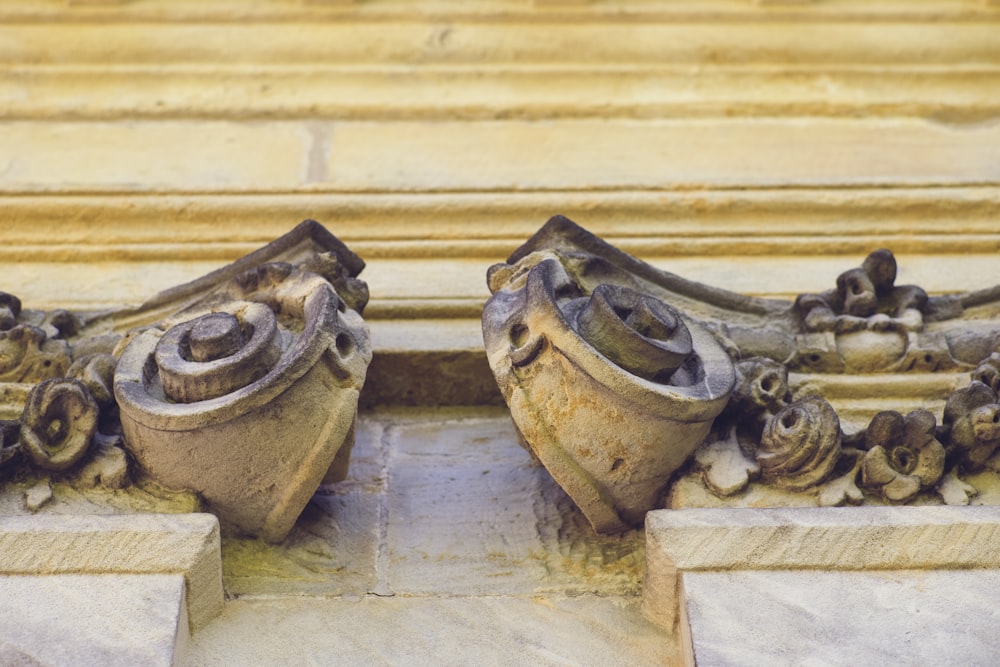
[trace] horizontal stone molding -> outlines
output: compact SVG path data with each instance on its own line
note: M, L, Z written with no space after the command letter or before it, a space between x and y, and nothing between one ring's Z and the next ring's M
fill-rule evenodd
M409 3L378 0L354 3L296 1L253 3L230 0L190 3L144 0L120 2L41 3L16 0L0 6L0 120L180 118L476 119L597 117L766 116L912 115L956 122L979 121L997 116L1000 104L993 93L1000 79L1000 5L977 1L780 3L739 0L700 2L531 3L523 0Z
M743 117L851 116L922 116L950 122L978 122L1000 115L1000 102L992 93L1000 84L1000 66L956 66L947 69L924 66L845 68L839 65L807 68L776 65L711 67L694 73L691 65L560 66L556 65L414 66L271 66L263 64L242 66L156 65L126 66L113 65L0 66L0 74L13 84L1 98L0 120L88 120L201 118L270 119L275 117L386 120L420 119L581 118L610 115L640 119L722 115L737 107ZM622 90L642 91L635 95L622 95Z
M668 629L678 630L683 599L683 573L690 572L748 570L892 570L1000 568L1000 507L879 507L867 506L839 508L708 509L660 510L646 515L646 571L643 595L644 609L651 619Z
M503 259L554 214L566 214L628 253L643 257L663 256L784 255L865 254L879 244L901 254L991 253L1000 248L1000 185L926 188L882 187L679 188L508 191L422 192L335 192L319 190L253 193L226 190L208 193L107 191L91 193L0 193L0 207L4 212L4 242L0 255L5 262L24 261L66 262L103 259L127 261L230 261L283 234L305 217L316 218L367 259L436 257Z
M543 121L280 121L253 123L212 120L109 122L11 122L1 125L5 139L0 145L0 194L37 194L175 193L208 194L439 193L582 192L595 201L602 192L740 190L997 187L1000 183L1000 126L993 124L953 125L912 118L838 118L620 119L610 118Z
M205 0L195 3L178 3L170 0L55 0L46 3L30 0L5 0L0 10L0 18L10 21L31 22L43 20L90 21L96 18L164 22L242 22L317 19L343 20L442 19L490 20L495 19L547 20L573 18L584 21L616 20L621 21L675 20L732 20L773 19L867 21L969 20L997 15L996 0L926 0L916 3L905 0L842 0L835 2L818 2L814 0L616 0L612 2L594 2L590 0L486 0L474 3L457 0L433 0L416 6L408 0L276 0L269 2L248 2L244 0Z
M184 574L189 621L192 629L198 630L220 613L224 602L219 524L216 518L209 514L164 515L151 514L129 515L59 515L42 514L33 516L0 516L0 575L125 574Z

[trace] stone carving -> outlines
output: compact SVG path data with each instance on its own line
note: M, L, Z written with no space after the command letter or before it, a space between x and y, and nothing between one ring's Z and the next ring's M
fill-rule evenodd
M222 520L240 530L274 541L283 539L321 481L337 481L346 475L358 397L372 353L362 313L368 297L367 286L356 277L365 264L317 223L308 220L287 235L231 265L194 282L164 292L142 306L83 316L61 311L24 311L18 298L0 293L0 379L6 404L14 408L24 396L20 419L0 422L0 463L32 469L78 485L122 488L138 479L154 481L165 488L196 492ZM25 493L29 509L37 509L52 499L52 486L42 478Z
M53 378L43 381L31 390L21 418L20 442L25 452L34 464L47 470L60 471L67 470L79 461L87 451L97 428L99 406L85 385L77 380L65 378Z
M839 419L831 406L820 397L810 396L790 404L769 419L764 428L756 454L762 480L772 485L793 490L804 490L825 480L833 471L841 452L841 433Z
M919 331L923 326L923 316L928 303L928 296L924 290L916 286L894 286L897 270L896 260L889 250L880 249L870 253L860 268L850 269L837 277L836 288L818 295L804 294L796 298L795 305L807 332L835 331L841 333L869 329L875 331Z
M540 254L516 267L502 266L493 270L491 284L494 294L484 308L484 337L490 362L525 444L566 490L598 531L611 533L640 523L649 508L655 505L669 477L703 441L715 417L724 409L735 378L731 362L715 338L705 329L655 297L621 285L599 285L592 291L560 257Z
M932 488L942 478L945 461L945 448L936 438L936 418L930 411L920 409L911 412L904 417L898 412L886 411L876 414L869 425L865 434L865 446L867 450L862 465L862 485L876 490L886 499L893 502L905 502L916 496L918 492Z
M246 531L276 542L284 537L324 477L352 429L360 390L371 355L367 332L359 314L345 305L328 281L316 274L294 269L288 264L269 264L237 278L222 303L212 303L207 312L162 330L148 329L138 334L125 348L118 365L114 384L127 446L144 470L166 487L195 489L221 518Z
M634 524L668 486L667 506L728 503L824 505L920 502L968 503L979 490L967 475L1000 466L991 459L1000 447L1000 286L959 295L930 296L918 286L896 284L897 262L889 250L875 250L858 267L842 273L828 292L802 295L791 302L745 296L689 281L628 256L564 218L555 217L487 277L493 295L484 309L483 330L490 363L527 447L567 491L598 531L613 531ZM928 374L971 374L974 382L949 394L941 420L919 404L900 411L873 411L860 428L854 415L847 430L832 402L814 391L810 379L861 373L906 373L917 382ZM699 409L696 419L684 413L693 406ZM690 494L698 485L710 495Z
M968 386L956 389L947 397L942 424L938 425L935 415L926 409L913 410L906 415L891 410L877 413L865 428L850 435L850 446L839 447L844 437L836 413L827 401L813 395L791 402L778 413L765 413L763 430L759 426L761 407L743 397L753 393L754 375L738 375L739 381L725 412L695 458L695 466L704 477L705 486L719 497L733 496L745 490L752 479L776 488L809 493L819 505L858 504L865 499L862 489L887 502L905 504L924 492L935 494L947 504L966 504L977 489L962 482L959 474L981 472L1000 447L1000 406L996 392L975 378ZM770 465L776 451L789 462L784 468ZM756 368L764 366L758 359L736 364ZM957 494L960 485L965 492ZM1000 460L995 465L1000 473Z

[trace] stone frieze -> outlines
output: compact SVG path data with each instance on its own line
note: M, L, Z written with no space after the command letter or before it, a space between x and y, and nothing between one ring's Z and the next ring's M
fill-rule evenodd
M645 512L656 507L872 504L918 502L965 504L993 480L969 477L986 470L995 478L1000 464L992 460L1000 445L1000 285L958 295L932 296L917 285L896 285L897 262L889 250L875 250L857 267L843 272L824 293L799 295L794 301L756 298L690 281L637 260L558 215L487 276L492 295L483 312L483 330L489 361L526 447L554 476L599 531L610 532L638 525ZM920 402L898 410L872 409L879 402L864 394L865 384L884 375L919 386L937 375L953 379L950 390L934 398L944 409L933 413ZM816 388L832 378L853 389L846 398L856 403L846 425L834 404L846 404L845 396L825 397Z

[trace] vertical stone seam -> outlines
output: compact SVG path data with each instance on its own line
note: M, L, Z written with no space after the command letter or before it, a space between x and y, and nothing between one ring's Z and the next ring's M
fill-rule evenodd
M380 475L382 479L382 488L379 495L375 563L375 585L371 593L380 596L389 597L395 595L390 586L389 571L389 556L388 533L389 511L389 494L391 481L389 467L391 452L390 444L396 431L395 425L387 424L383 428L379 442Z
M319 122L308 122L306 126L309 137L309 148L307 158L305 181L309 184L326 182L328 178L328 161L332 147L333 135L333 127L331 123Z

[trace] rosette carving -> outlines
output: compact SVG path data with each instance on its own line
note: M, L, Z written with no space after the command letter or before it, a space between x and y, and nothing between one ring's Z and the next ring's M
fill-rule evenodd
M788 371L784 365L764 357L751 357L735 364L736 383L723 417L730 423L735 425L741 433L745 432L754 440L759 439L764 427L778 411L787 406L789 394Z
M70 349L68 344L61 340L50 340L43 329L32 325L17 325L5 331L0 331L0 381L31 383L54 377L64 376L70 364Z
M770 485L791 490L800 491L821 483L833 472L840 454L842 437L839 420L834 410L827 401L817 396L810 396L794 402L779 411L765 426L756 456L760 468L762 480Z
M936 437L936 418L929 411L921 409L911 412L904 417L899 412L887 411L877 413L870 423L865 435L865 445L868 449L862 464L862 485L879 491L884 498L893 502L906 502L923 490L927 490L939 482L944 471L945 459L945 449Z
M956 390L950 395L945 407L943 421L949 432L948 440L951 447L956 452L963 467L970 472L980 471L1000 446L1000 407L996 393L988 386L978 381L973 381L969 386Z
M54 471L65 471L81 459L87 451L97 428L99 409L97 403L83 384L77 380L65 378L58 378L45 381L35 386L30 392L21 417L20 440L25 453L38 467Z

